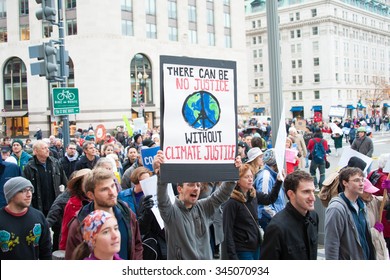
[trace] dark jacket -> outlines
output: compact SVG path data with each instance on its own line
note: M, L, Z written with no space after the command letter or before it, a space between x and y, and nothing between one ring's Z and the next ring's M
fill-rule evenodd
M62 223L63 216L65 207L67 203L70 198L70 192L66 190L58 196L57 197L53 203L52 207L50 209L48 214L46 218L50 228L54 225L61 225Z
M44 211L43 207L42 198L43 195L42 190L44 189L43 185L44 183L40 181L40 178L38 168L38 164L40 164L37 159L34 155L26 165L23 171L23 175L26 179L30 180L35 189L33 195L32 202L32 206L37 209ZM54 189L55 197L59 196L61 194L59 186L61 185L67 186L67 178L64 171L55 158L49 156L46 162L48 163L50 162L51 169L51 173L53 185L48 187L52 187Z
M264 240L261 249L261 254L260 259L267 260L317 260L318 240L318 214L313 211L309 211L306 216L302 216L289 202L283 210L278 213L272 218L265 231Z
M69 158L65 153L65 156L60 159L59 162L63 169L68 179L69 179L71 174L75 171L77 161L78 161L76 156L75 160L74 157L70 159L72 159L73 160L69 160Z
M262 242L262 238L259 231L259 227L257 223L257 218L258 204L268 205L276 201L283 182L277 180L272 189L271 193L267 194L262 192L256 192L253 188L252 196L248 195L246 199L244 194L236 188L233 192L231 198L226 203L223 208L223 226L225 238L224 245L226 248L229 259L238 260L237 251L256 251Z
M122 219L126 226L128 244L127 248L130 261L131 260L142 260L143 252L141 237L137 220L135 215L125 203L119 200L118 199L116 206L114 206L114 212L119 224L121 219ZM72 256L74 250L79 244L83 242L83 239L81 234L80 225L84 218L90 213L94 210L94 202L91 202L82 208L78 214L69 224L69 230L67 242L66 247L65 259L70 260ZM121 233L122 237L123 235L122 231Z
M99 159L98 155L97 157L96 155L93 161L89 161L87 157L84 155L81 155L75 165L75 170L80 170L85 168L92 169L96 163Z

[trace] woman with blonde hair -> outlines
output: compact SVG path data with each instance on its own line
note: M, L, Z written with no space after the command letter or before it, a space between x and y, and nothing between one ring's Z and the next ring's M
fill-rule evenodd
M248 260L258 260L260 255L260 247L262 240L262 232L258 223L258 204L268 205L275 202L278 196L282 183L279 176L274 185L271 192L268 194L261 192L257 192L253 185L253 174L252 169L249 164L243 164L239 170L239 178L230 198L223 207L223 226L225 238L224 239L224 248L226 248L227 258L231 260L243 259Z

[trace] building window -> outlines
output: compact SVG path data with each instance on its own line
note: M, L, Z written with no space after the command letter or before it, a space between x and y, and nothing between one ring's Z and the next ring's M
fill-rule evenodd
M296 48L295 44L293 44L289 47L291 47L291 53L295 53L296 52Z
M27 78L26 67L22 60L18 58L12 58L5 65L3 78L4 84L4 109L9 110L28 110L27 89Z
M43 26L42 24L43 30L43 37L46 38L50 38L52 34L53 30L53 26L52 24L47 22L43 22Z
M258 36L257 38L258 38L257 42L258 40L258 44L262 44L262 36Z
M214 10L210 9L208 9L207 12L207 24L211 26L214 26Z
M256 28L256 22L254 21L252 21L252 27L253 29Z
M224 27L226 28L230 28L231 26L230 14L228 13L224 13Z
M7 42L7 29L5 28L0 28L0 43L3 43Z
M188 7L188 16L189 22L197 22L196 15L196 6L190 5Z
M291 32L290 30L290 37L291 39L295 38L295 33L293 29Z
M254 71L255 73L258 72L258 65L255 64L254 67Z
M296 62L298 62L298 68L302 68L302 60L300 59Z
M252 37L252 44L255 45L257 41L257 37Z
M301 43L299 43L295 46L297 46L297 53L301 53L302 49L302 47Z
M296 12L295 17L296 15L296 20L300 20L300 13L298 12Z
M319 51L319 42L318 41L314 41L312 44L313 48L313 51Z
M168 27L169 36L169 40L172 41L178 41L178 32L177 27Z
M156 39L157 37L157 29L156 24L150 23L146 23L146 37L152 39Z
M291 22L294 21L294 15L295 14L291 13L289 14L289 18Z
M257 50L253 50L253 58L257 58Z
M317 27L312 27L312 34L314 35L318 35L318 27L316 26Z
M6 7L6 0L0 0L0 18L6 18L7 14Z
M29 40L30 38L30 34L29 25L20 25L20 40Z
M297 96L296 92L292 92L292 100L297 100Z
M225 48L230 48L232 47L231 36L229 35L224 35Z
M24 16L29 14L28 0L19 0L20 16Z
M261 27L261 20L257 20L257 27Z
M143 103L149 104L153 104L153 99L152 72L150 60L144 55L138 52L133 58L131 62L130 69L131 92L132 94L132 105L139 105Z
M66 0L66 9L72 9L76 8L76 0ZM122 6L123 8L123 3L126 2L130 2L129 4L131 8L131 0L122 0Z
M171 19L177 19L177 5L176 1L168 1L168 18Z
M257 103L259 102L259 94L254 94L254 102Z
M316 57L314 59L313 57L313 62L314 66L319 66L319 59L320 58Z
M302 30L298 29L296 31L296 37L299 38L301 37L301 31Z
M66 22L67 30L67 34L68 36L73 35L77 35L77 20L75 19L70 19L72 20L67 20Z
M312 17L316 17L317 15L317 9L311 9L311 13Z
M156 13L156 1L154 0L145 0L145 13L148 15L154 15L155 17Z
M132 36L134 35L133 28L133 21L129 20L122 20L122 35L127 36Z
M259 71L262 72L263 72L263 64L259 64Z
M292 65L292 68L295 69L296 67L296 61L294 60L291 61Z
M302 84L303 82L303 76L301 75L299 75L298 78L299 83Z
M292 76L292 83L295 84L297 83L297 78L296 80L297 77L296 76Z
M261 48L260 50L259 48L258 53L259 58L262 58L263 56L263 52Z
M215 34L212 32L208 32L208 42L209 46L215 46Z
M258 79L254 79L254 86L257 87L258 87Z
M320 74L314 74L314 82L320 82Z
M303 96L302 91L299 91L298 94L298 99L301 100L303 99Z
M315 92L314 90L314 99L318 100L319 98L320 100L320 91L316 90Z
M189 35L190 43L195 44L197 44L198 40L197 39L197 31L195 30L189 30Z

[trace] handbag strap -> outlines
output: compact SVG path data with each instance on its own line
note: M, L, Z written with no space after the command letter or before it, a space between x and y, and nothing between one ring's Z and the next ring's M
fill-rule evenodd
M246 208L254 222L255 222L255 225L259 225L258 224L254 218L252 214L244 202L243 204L245 208Z

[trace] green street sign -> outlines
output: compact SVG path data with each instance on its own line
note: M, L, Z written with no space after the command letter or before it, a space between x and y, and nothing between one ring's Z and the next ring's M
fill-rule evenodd
M79 113L80 112L79 105L79 99L78 88L53 88L53 95L52 93L53 101L53 112L54 116L73 114Z

